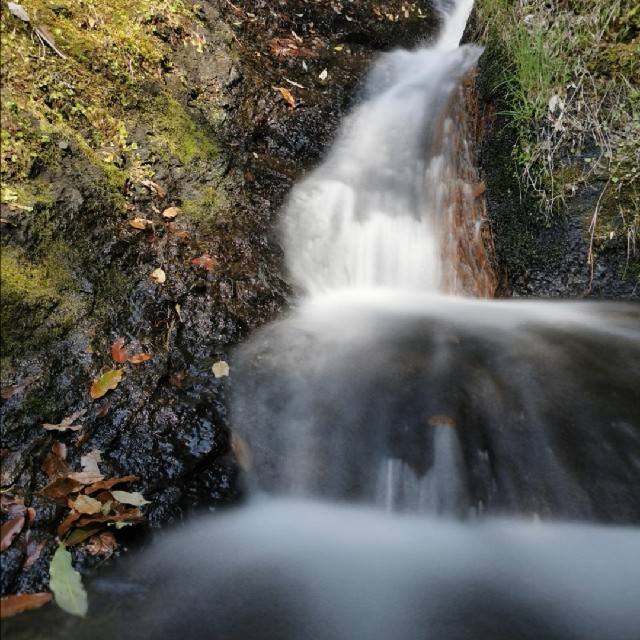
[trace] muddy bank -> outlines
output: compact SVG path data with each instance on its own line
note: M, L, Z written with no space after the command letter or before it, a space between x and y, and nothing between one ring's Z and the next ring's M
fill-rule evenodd
M49 562L58 540L77 532L114 532L117 547L97 546L91 535L71 548L77 566L87 569L117 555L133 530L169 521L194 506L213 508L239 499L236 463L230 450L226 403L227 386L234 380L223 371L233 345L285 308L291 295L274 231L278 210L292 182L318 160L356 94L364 71L375 52L427 39L438 21L426 2L290 2L204 2L190 6L189 23L179 23L163 13L140 18L160 45L168 47L157 74L141 80L121 114L126 127L118 145L89 145L85 132L72 129L72 116L59 107L63 126L48 123L38 152L21 176L7 174L2 206L2 452L3 524L24 516L21 532L2 554L2 594L47 590ZM38 493L70 473L89 472L91 454L105 480L127 477L117 489L141 493L148 502L138 514L101 493L102 520L85 512L82 520L70 503L90 491L89 480L66 493ZM61 48L72 47L60 25L98 32L108 26L108 16L96 21L63 6L44 15ZM48 65L69 64L29 44L30 26L5 12L2 30L27 47L25 54L48 73ZM16 122L31 116L11 95ZM118 519L140 524L120 531L112 526ZM52 85L40 89L56 108ZM116 384L101 377L116 370Z

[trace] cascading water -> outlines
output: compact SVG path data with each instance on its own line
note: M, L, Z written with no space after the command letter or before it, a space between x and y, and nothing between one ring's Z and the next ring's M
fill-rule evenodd
M483 244L483 213L468 134L461 81L481 53L475 46L458 47L472 0L439 0L445 18L442 34L433 49L385 54L370 75L363 103L353 112L325 163L294 189L283 216L283 238L290 272L304 296L290 316L258 332L236 355L232 364L234 437L252 487L279 497L258 497L235 513L194 522L163 539L131 566L139 591L127 593L127 607L136 622L69 632L72 637L237 640L637 640L640 627L640 531L631 527L536 522L550 517L638 524L640 520L640 318L638 307L616 304L483 300L493 288ZM526 520L500 520L494 515L527 516Z

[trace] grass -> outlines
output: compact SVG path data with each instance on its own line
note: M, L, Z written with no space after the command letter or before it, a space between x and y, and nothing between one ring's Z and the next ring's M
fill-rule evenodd
M616 237L626 237L629 253L636 255L640 228L640 59L640 3L633 0L567 0L551 3L540 0L478 0L477 7L481 35L493 64L493 86L505 96L505 110L517 131L517 143L513 152L522 186L537 197L546 220L562 211L566 201L584 184L605 184L591 227L591 245ZM599 221L598 209L606 209L615 213Z

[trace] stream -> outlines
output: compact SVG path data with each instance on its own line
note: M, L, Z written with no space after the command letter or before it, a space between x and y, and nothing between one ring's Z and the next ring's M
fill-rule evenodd
M294 188L281 216L281 236L291 280L299 290L298 302L287 316L261 329L236 350L231 365L233 395L230 405L236 455L245 471L249 500L225 513L199 517L156 536L149 548L89 585L90 618L79 622L58 611L37 611L30 618L35 628L10 637L248 640L637 640L640 627L640 311L636 304L488 299L492 281L481 253L482 208L476 195L477 174L468 141L461 83L482 52L476 45L458 46L473 0L441 0L443 31L431 48L383 54L372 70L359 105L350 113L325 161Z

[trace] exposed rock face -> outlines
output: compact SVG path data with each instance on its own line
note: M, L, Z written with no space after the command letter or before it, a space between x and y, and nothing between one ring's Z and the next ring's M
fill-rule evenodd
M36 518L29 526L35 538L47 541L39 560L30 569L20 569L26 552L17 546L2 554L2 593L46 589L56 527L68 510L35 493L51 481L41 468L55 441L67 444L67 462L80 472L82 456L97 448L101 453L100 471L108 478L135 474L140 479L131 486L151 501L146 519L154 525L172 518L182 508L237 500L236 465L230 453L225 400L228 377L215 378L211 365L229 359L231 347L286 306L290 290L283 273L281 255L274 233L277 212L293 180L318 159L355 94L363 71L374 53L400 44L410 46L428 35L437 22L428 3L308 2L302 0L242 2L199 2L197 33L204 43L199 53L176 41L160 81L152 78L131 113L127 145L135 154L115 158L113 170L95 161L94 150L88 150L74 137L56 137L31 167L30 179L46 193L30 211L18 213L3 202L2 484L36 508ZM119 386L95 401L88 394L93 381L110 368L125 369ZM128 354L154 353L148 362L115 364L109 349L118 338L124 338ZM84 408L81 432L44 431L42 423L56 423ZM157 31L170 43L174 35L161 20ZM174 220L161 216L169 206L182 210ZM159 267L166 276L164 283L149 277ZM76 547L74 552L86 565L94 561ZM143 230L130 225L133 218L146 219ZM214 258L206 267L192 261L203 256Z

